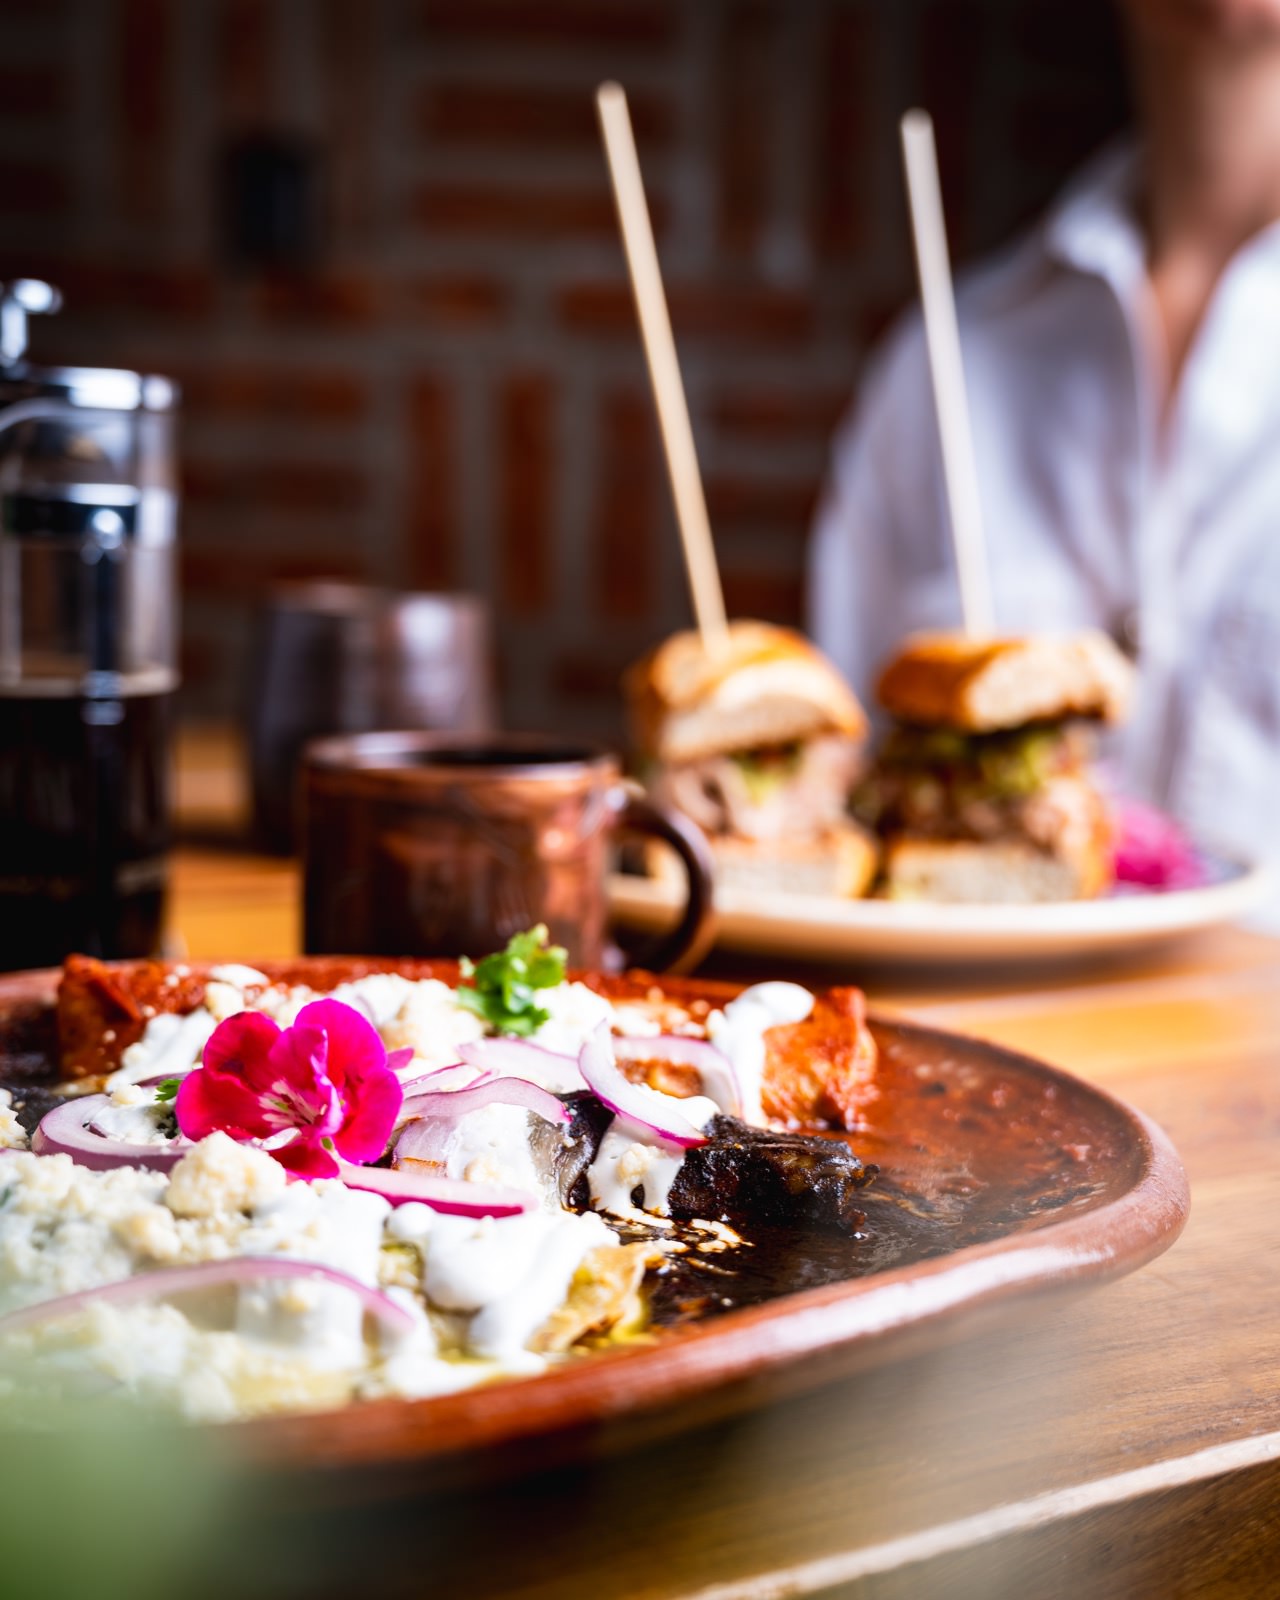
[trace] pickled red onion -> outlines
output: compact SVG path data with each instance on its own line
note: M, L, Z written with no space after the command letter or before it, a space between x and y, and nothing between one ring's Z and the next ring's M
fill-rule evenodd
M379 1195L395 1206L416 1201L443 1213L475 1217L489 1216L500 1217L522 1214L539 1208L538 1197L527 1191L422 1175L403 1168L360 1167L341 1161L339 1178L350 1187Z
M708 1143L706 1135L692 1125L677 1109L679 1100L630 1081L622 1074L615 1061L607 1026L602 1022L583 1044L579 1058L580 1071L588 1086L604 1105L618 1116L652 1134L662 1141L683 1148L690 1148Z
M185 1294L224 1284L249 1284L276 1279L313 1277L321 1279L355 1293L367 1310L395 1334L407 1334L415 1326L414 1316L384 1293L339 1270L317 1262L281 1256L244 1256L146 1272L134 1277L43 1301L0 1315L0 1335L60 1316L70 1315L94 1303L115 1303Z
M112 1103L107 1095L99 1094L76 1099L55 1107L41 1119L32 1138L31 1151L38 1155L65 1154L89 1169L103 1171L122 1166L140 1167L166 1173L193 1147L184 1140L175 1140L163 1146L130 1143L93 1131L91 1124L97 1113Z
M504 1037L465 1042L459 1048L459 1054L468 1065L526 1079L543 1086L565 1092L586 1087L581 1077L578 1062L574 1057L549 1050L529 1040Z
M415 1094L404 1101L401 1112L413 1118L445 1117L451 1120L492 1104L510 1104L522 1107L551 1122L566 1122L570 1120L570 1112L555 1095L531 1081L516 1077L491 1077L462 1088Z
M743 1096L731 1059L706 1039L670 1034L651 1036L615 1036L612 1041L615 1058L627 1061L644 1061L657 1060L693 1067L700 1075L701 1093L716 1101L722 1110L736 1116L742 1114Z

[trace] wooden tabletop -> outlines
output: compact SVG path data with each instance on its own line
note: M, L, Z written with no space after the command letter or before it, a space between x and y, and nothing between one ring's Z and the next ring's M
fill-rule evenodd
M868 986L875 1005L1013 1046L1095 1082L1156 1119L1181 1151L1192 1185L1191 1220L1170 1251L1128 1278L1061 1300L1009 1309L980 1334L663 1443L601 1452L591 1462L488 1489L350 1509L351 1535L366 1553L374 1525L380 1553L376 1585L367 1563L344 1567L343 1513L333 1511L325 1573L309 1592L498 1595L512 1599L760 1600L789 1594L911 1597L1271 1595L1280 1593L1280 1168L1280 942L1228 928L1138 959L1071 974L879 975ZM297 868L290 862L188 847L175 860L172 927L193 957L286 955L298 950ZM808 970L812 981L858 981L858 972Z

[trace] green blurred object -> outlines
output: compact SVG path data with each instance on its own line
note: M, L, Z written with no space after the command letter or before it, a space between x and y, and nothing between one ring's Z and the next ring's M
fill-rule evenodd
M160 1419L126 1403L100 1397L75 1403L40 1393L18 1378L0 1404L0 1596L60 1600L92 1595L97 1600L158 1600L196 1592L218 1547L225 1548L227 1528L234 1512L236 1474L232 1457L213 1434Z
M798 771L804 747L798 742L757 751L735 753L730 758L741 772L751 802L756 805L762 804Z

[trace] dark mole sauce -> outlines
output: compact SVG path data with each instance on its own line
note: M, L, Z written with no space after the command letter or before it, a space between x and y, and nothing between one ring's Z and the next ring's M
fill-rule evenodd
M649 1278L653 1322L672 1327L799 1291L885 1272L1038 1227L1076 1211L1092 1209L1125 1190L1137 1176L1137 1157L1120 1117L1110 1118L1083 1086L985 1046L906 1027L877 1027L880 1054L874 1098L866 1107L865 1127L844 1136L860 1159L877 1164L881 1173L858 1197L865 1219L854 1233L739 1226L742 1246L724 1250L704 1231L680 1225L662 1235L686 1246Z
M796 1292L903 1267L1038 1226L1075 1211L1090 1210L1130 1187L1140 1158L1118 1108L1114 1118L1084 1086L987 1046L891 1023L875 1027L880 1053L873 1095L866 1107L865 1126L844 1136L861 1160L878 1165L880 1174L858 1197L865 1218L852 1233L762 1226L736 1228L744 1243L726 1248L719 1238L690 1224L658 1229L622 1226L623 1238L661 1238L685 1245L649 1276L650 1305L654 1324L671 1328ZM15 1108L28 1131L55 1102L56 1039L49 1007L30 1004L0 1015L0 1086L13 1092Z
M30 1134L42 1116L61 1100L51 1089L56 1079L57 1038L53 1009L44 1003L13 1004L0 1018L0 1087L9 1091L20 1122Z

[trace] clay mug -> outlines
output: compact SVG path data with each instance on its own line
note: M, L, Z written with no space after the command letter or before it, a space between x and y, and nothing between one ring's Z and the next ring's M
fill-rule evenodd
M607 876L611 841L621 833L664 841L676 852L686 872L687 894L676 928L645 948L627 951L627 961L661 971L692 964L705 949L711 934L712 865L706 841L692 822L655 806L624 781L617 757L591 744L532 735L458 736L412 732L384 732L323 739L308 746L303 763L304 943L307 953L479 957L503 946L512 934L542 922L576 967L609 968L623 962L607 935Z

